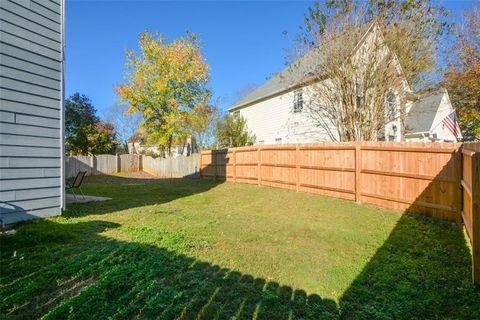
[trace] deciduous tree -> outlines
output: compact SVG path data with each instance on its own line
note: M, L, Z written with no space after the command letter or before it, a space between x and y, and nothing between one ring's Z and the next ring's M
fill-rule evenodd
M128 145L135 133L140 124L141 116L138 112L133 114L127 112L129 107L125 105L116 104L111 106L108 110L107 118L108 122L112 124L115 129L116 136L120 143L125 153L129 153Z
M363 24L363 13L356 11L336 15L332 17L325 17L326 28L320 33L316 34L316 42L322 45L310 48L303 58L289 67L292 76L299 75L299 84L305 86L304 113L311 118L316 126L334 141L378 140L381 136L387 123L393 120L401 124L402 112L399 106L404 98L401 94L408 86L396 55L386 44L381 25L377 22ZM390 104L386 101L394 97Z
M450 53L449 67L445 75L444 85L448 90L454 107L457 111L459 117L461 129L466 140L480 140L480 11L478 7L474 7L465 14L463 23L458 27L456 41Z
M397 55L406 77L413 89L419 90L438 82L438 76L441 68L438 62L440 50L446 38L452 30L452 25L448 17L448 12L438 1L430 0L327 0L323 5L317 1L311 6L304 18L305 23L299 36L298 40L309 47L316 47L323 44L318 41L324 39L320 36L325 32L329 32L330 27L337 22L343 23L344 16L355 16L355 24L361 25L376 20L381 23L387 46Z
M95 124L94 128L88 133L89 154L110 154L114 153L117 146L116 141L116 137L114 127L112 124L100 120Z
M204 106L197 108L196 112L197 112L196 116L192 118L192 122L190 125L191 135L193 138L192 142L194 146L200 149L207 149L212 148L215 142L216 122L218 115L218 109L214 105L210 106Z
M96 114L96 110L91 101L87 96L76 93L65 101L65 132L66 148L67 152L74 154L81 154L85 155L90 154L110 153L114 151L115 147L114 141L115 135L112 125L100 121Z
M414 0L380 0L358 1L329 0L324 5L316 1L305 16L305 23L300 34L292 57L294 61L303 56L303 63L293 62L289 68L298 80L298 85L308 85L306 104L306 111L318 126L333 140L342 141L365 140L375 140L382 137L386 124L394 120L402 138L405 126L405 91L411 88L420 89L432 82L437 69L437 42L449 29L444 9L432 1ZM366 30L372 26L376 26L374 36L366 38Z
M129 112L134 113L139 112L143 118L142 125L146 132L150 143L163 147L169 154L173 141L184 141L191 136L193 123L198 123L195 119L208 104L211 94L207 86L209 78L209 66L205 59L199 42L193 33L168 43L163 36L144 32L139 35L140 52L127 51L127 59L125 77L126 81L115 89L122 101L129 104Z
M216 131L217 137L217 148L240 147L249 145L253 145L255 143L256 137L248 131L246 119L240 115L234 115L228 114L217 120L217 127Z

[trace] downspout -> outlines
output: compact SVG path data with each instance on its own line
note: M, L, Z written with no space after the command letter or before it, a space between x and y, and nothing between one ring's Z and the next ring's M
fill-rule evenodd
M61 20L62 24L61 33L62 31L61 39L62 43L61 44L61 97L61 101L60 105L61 109L60 115L61 119L60 150L61 150L61 172L60 176L61 196L61 209L62 213L66 209L65 180L66 175L65 156L65 100L64 96L65 92L65 47L66 49L65 40L65 0L62 0L61 5Z

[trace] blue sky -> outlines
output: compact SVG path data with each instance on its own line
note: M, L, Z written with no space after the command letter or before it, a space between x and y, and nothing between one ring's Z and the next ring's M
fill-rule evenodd
M79 92L91 98L101 117L105 117L105 110L118 100L112 88L122 81L125 59L125 49L137 49L137 35L144 30L157 31L171 39L184 35L186 30L197 33L202 40L206 57L211 67L211 80L210 85L214 94L214 98L222 109L228 108L234 101L236 94L242 87L254 84L261 85L271 73L279 72L285 65L286 50L292 46L291 39L296 32L311 1L195 1L191 2L181 1L174 2L158 1L93 1L67 0L66 13L66 43L67 47L66 66L66 96ZM471 0L442 1L456 16L460 15L461 10L470 6ZM284 30L288 32L288 36L283 35Z

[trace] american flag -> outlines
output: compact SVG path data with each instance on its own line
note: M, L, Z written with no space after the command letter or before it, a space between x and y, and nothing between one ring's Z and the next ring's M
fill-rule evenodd
M442 122L448 129L456 138L461 137L461 132L460 128L458 124L456 113L454 110L452 113L451 113L442 120Z

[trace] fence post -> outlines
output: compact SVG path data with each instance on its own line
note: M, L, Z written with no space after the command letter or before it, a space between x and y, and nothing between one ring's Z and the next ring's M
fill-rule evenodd
M216 158L216 154L215 150L210 151L212 152L212 163L214 167L214 179L217 180L217 167Z
M199 156L198 165L199 171L198 169L199 173L199 177L202 178L202 157L203 151L200 151Z
M479 285L480 283L480 152L475 152L472 156L471 160L472 160L471 170L472 184L471 188L472 192L472 260L472 278L474 284Z
M361 156L362 152L361 145L361 141L357 141L355 147L355 201L360 204L361 190L361 167L362 161Z
M300 191L299 190L300 174L300 160L299 156L300 150L299 151L299 146L297 143L295 151L295 156L296 174L296 192Z
M116 173L119 173L121 168L120 162L120 158L119 154L116 154Z
M138 155L138 171L143 171L143 156L139 154Z
M457 150L454 156L455 161L456 179L456 183L459 188L460 192L457 193L457 195L456 200L454 205L457 210L456 211L457 216L456 220L458 224L462 224L463 219L462 218L463 195L462 190L463 192L463 186L462 188L461 182L463 178L463 161L462 146L460 146Z
M233 181L235 184L236 180L236 149L233 149L232 153L233 155L233 159L232 157L233 163Z
M262 147L258 146L257 151L257 182L260 187L261 185L261 148Z
M70 177L70 169L71 165L70 158L69 156L65 156L65 175L67 179Z
M91 174L92 176L97 174L97 163L95 155L92 154L91 157L90 162L91 170Z

